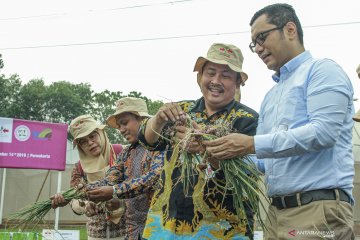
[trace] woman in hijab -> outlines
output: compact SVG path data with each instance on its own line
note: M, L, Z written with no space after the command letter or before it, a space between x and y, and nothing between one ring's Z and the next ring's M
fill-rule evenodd
M84 184L92 183L105 177L105 173L115 162L117 154L119 154L122 148L121 145L111 145L104 129L106 125L100 125L89 115L82 115L73 120L70 125L69 132L74 138L74 146L77 146L80 158L79 162L74 165L71 176L70 186L75 187ZM93 213L99 211L94 202L74 200L69 203L74 213L79 215L86 214L88 217L87 226L88 240L101 240L105 239L116 240L120 240L125 239L125 223L123 214L125 206L124 202L117 199L111 199L106 203L106 207L110 210L110 214L102 211L95 215ZM60 192L51 197L52 201L52 207L55 208L69 204L64 198Z

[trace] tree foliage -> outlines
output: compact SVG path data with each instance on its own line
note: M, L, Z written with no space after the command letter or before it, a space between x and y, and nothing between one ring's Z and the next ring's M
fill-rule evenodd
M4 66L4 64L2 58L2 54L0 54L0 68L1 70Z
M113 92L106 90L96 93L91 89L91 85L87 83L74 84L66 81L55 82L47 86L42 79L34 79L25 84L22 83L18 75L15 74L6 79L5 75L0 75L0 97L2 101L0 109L0 116L4 117L60 123L70 124L71 120L83 114L89 114L100 122L105 123L108 116L115 112L115 104L118 99L128 96L142 98L146 101L150 114L155 114L159 108L164 104L160 101L153 101L144 96L140 92L133 91L126 95L119 91ZM109 127L106 129L111 143L126 143L117 130Z

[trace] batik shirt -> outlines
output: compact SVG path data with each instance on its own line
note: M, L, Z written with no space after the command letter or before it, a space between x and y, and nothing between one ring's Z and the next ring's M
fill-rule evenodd
M159 239L249 239L244 235L251 236L252 234L250 228L245 221L239 221L233 206L232 194L227 193L224 198L224 193L216 187L215 182L219 182L224 179L223 172L219 171L213 176L206 180L205 172L198 169L193 169L194 179L186 195L183 188L183 183L178 179L181 175L181 160L178 153L173 151L175 147L166 139L170 139L169 132L165 126L161 134L165 138L159 138L159 141L152 146L147 143L144 136L146 125L143 121L139 135L139 140L151 150L164 150L166 146L169 148L165 156L164 165L159 184L159 188L155 191L147 218L143 236L146 239L158 240ZM204 99L202 98L196 101L184 101L179 103L182 110L190 116L190 118L200 125L212 126L226 123L232 127L232 131L249 135L254 135L256 130L258 114L253 110L238 102L233 101L226 106L220 111L210 116L207 115L205 110ZM246 208L246 214L250 225L253 225L253 214L251 209Z
M163 154L159 152L150 152L138 143L127 146L119 156L115 165L110 168L107 173L105 179L92 184L90 188L97 186L104 186L109 185L115 187L118 198L125 199L126 205L125 219L126 223L126 233L127 239L133 239L137 240L142 234L154 189L155 183L159 178L164 158Z
M107 239L107 230L108 228L110 238L115 238L125 236L125 218L123 215L120 219L120 223L116 224L111 221L108 221L104 212L101 212L100 214L87 218L88 220L86 224L87 228L87 233L89 237L97 238L102 239ZM87 183L87 179L86 175L83 171L80 162L76 163L72 171L71 176L70 187L76 187L80 183Z

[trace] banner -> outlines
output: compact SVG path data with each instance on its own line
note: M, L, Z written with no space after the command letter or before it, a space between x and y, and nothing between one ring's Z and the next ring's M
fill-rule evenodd
M0 167L5 168L19 168L40 169L65 170L66 154L67 130L67 124L60 124L23 120L0 117Z

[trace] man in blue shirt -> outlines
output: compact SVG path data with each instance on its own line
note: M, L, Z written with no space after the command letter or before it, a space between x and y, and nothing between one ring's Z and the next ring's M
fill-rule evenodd
M260 57L269 69L274 71L273 80L277 83L265 96L260 111L256 136L247 136L243 134L234 134L204 143L208 152L214 157L220 160L239 155L255 154L259 168L265 172L267 194L271 200L267 217L265 235L267 239L287 239L295 237L303 239L354 239L352 205L354 201L352 195L354 168L354 162L352 152L352 133L354 109L353 102L353 87L348 77L338 64L328 59L316 59L304 48L302 27L293 8L287 4L274 4L257 11L250 22L252 41L249 48Z

